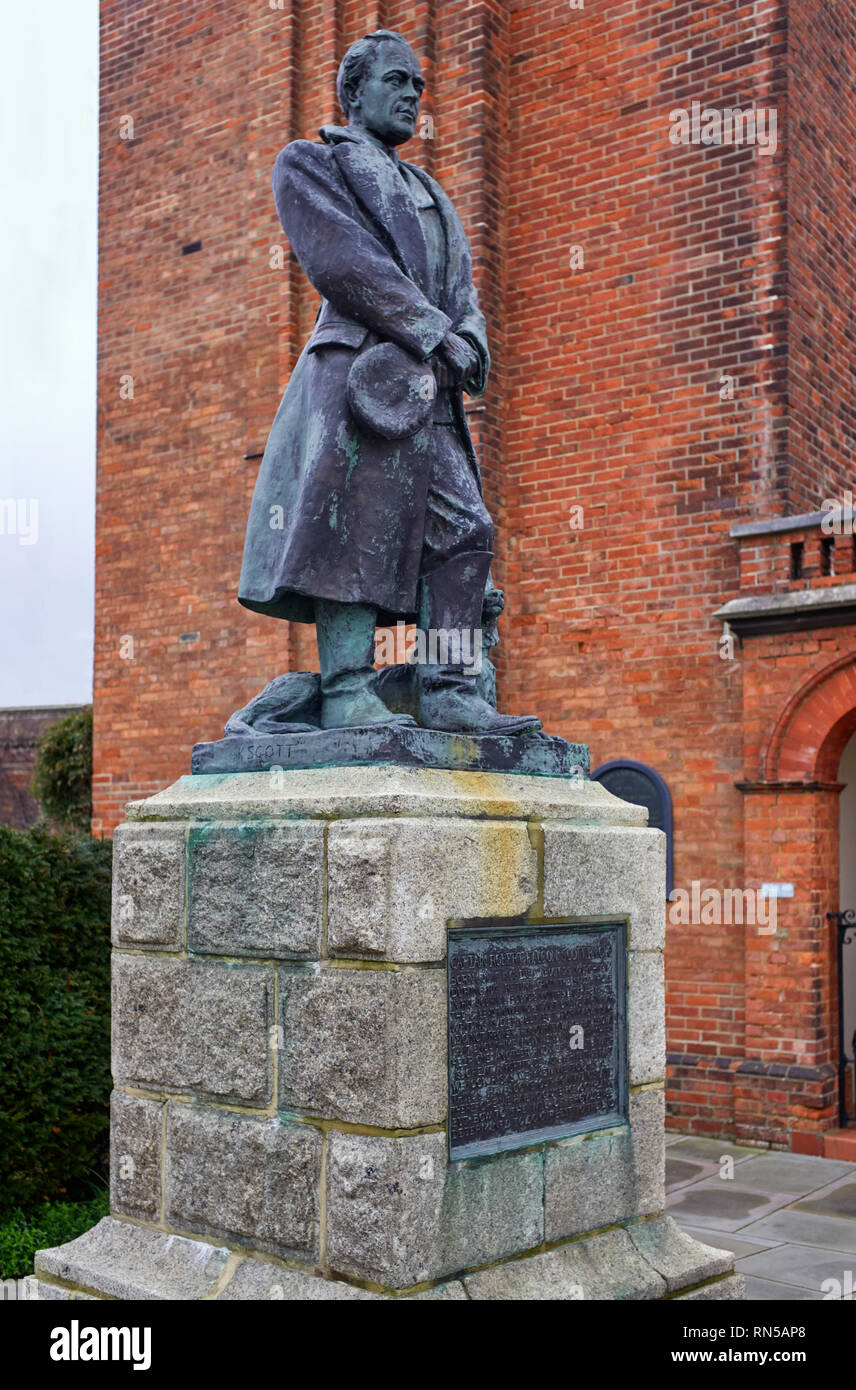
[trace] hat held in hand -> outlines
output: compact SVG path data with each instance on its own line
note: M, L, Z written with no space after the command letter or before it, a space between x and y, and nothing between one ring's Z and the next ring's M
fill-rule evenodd
M430 366L392 342L385 342L364 350L355 357L348 376L346 391L348 406L361 428L388 440L404 439L415 434L431 419L437 392L436 378Z

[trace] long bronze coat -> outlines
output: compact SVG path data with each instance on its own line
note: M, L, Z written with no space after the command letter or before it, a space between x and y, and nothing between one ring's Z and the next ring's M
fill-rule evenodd
M479 370L466 387L471 396L484 392L490 362L484 321L473 285L471 258L464 230L451 201L435 181L411 164L406 166L428 187L440 213L446 241L445 281L439 305L429 301L427 252L418 213L395 161L361 134L345 128L324 127L321 142L293 141L278 155L272 180L281 223L301 266L323 300L313 332L298 361L273 424L256 484L247 531L238 600L250 609L290 620L312 621L314 597L376 604L382 621L415 616L432 440L431 423L410 438L389 442L359 430L346 402L346 377L358 349L390 339L424 361L451 329L466 336L478 352ZM461 392L453 393L459 432L476 473L478 468L464 415Z

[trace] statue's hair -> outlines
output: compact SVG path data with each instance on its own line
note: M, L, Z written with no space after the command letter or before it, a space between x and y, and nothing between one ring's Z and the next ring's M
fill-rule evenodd
M345 116L349 116L351 98L355 94L378 47L384 41L397 41L413 52L407 39L400 32L381 29L368 34L353 44L346 53L339 67L336 85L339 104Z

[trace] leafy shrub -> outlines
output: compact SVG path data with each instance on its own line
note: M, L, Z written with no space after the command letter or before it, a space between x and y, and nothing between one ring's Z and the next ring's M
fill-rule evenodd
M59 828L86 833L90 827L92 812L92 706L74 712L48 727L40 742L36 770L32 783L32 794L39 800L45 818Z
M53 836L40 826L21 833L0 825L0 1158L0 1216L17 1208L29 1213L46 1198L90 1196L95 1176L104 1172L108 1145L108 1107L110 1087L109 1009L109 924L112 844L79 836Z
M76 1238L108 1214L109 1200L106 1190L86 1201L46 1203L29 1215L18 1209L13 1211L0 1226L0 1279L22 1278L32 1272L35 1251L66 1243Z

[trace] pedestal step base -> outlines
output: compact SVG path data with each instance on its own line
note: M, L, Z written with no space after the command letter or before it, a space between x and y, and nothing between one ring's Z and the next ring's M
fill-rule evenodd
M744 1278L733 1273L733 1255L699 1243L684 1234L672 1219L662 1216L575 1239L568 1244L457 1276L433 1287L410 1291L371 1290L216 1245L109 1217L71 1243L36 1253L36 1276L28 1281L28 1297L36 1299L325 1301L360 1300L592 1301L681 1299L738 1300L745 1298Z
M440 732L402 725L390 724L367 728L320 730L302 733L229 736L215 742L196 744L192 752L192 774L264 771L274 768L298 770L336 766L371 766L389 764L406 767L475 772L512 773L545 777L587 777L589 769L589 751L587 746L540 733L526 736L496 735L472 736Z

